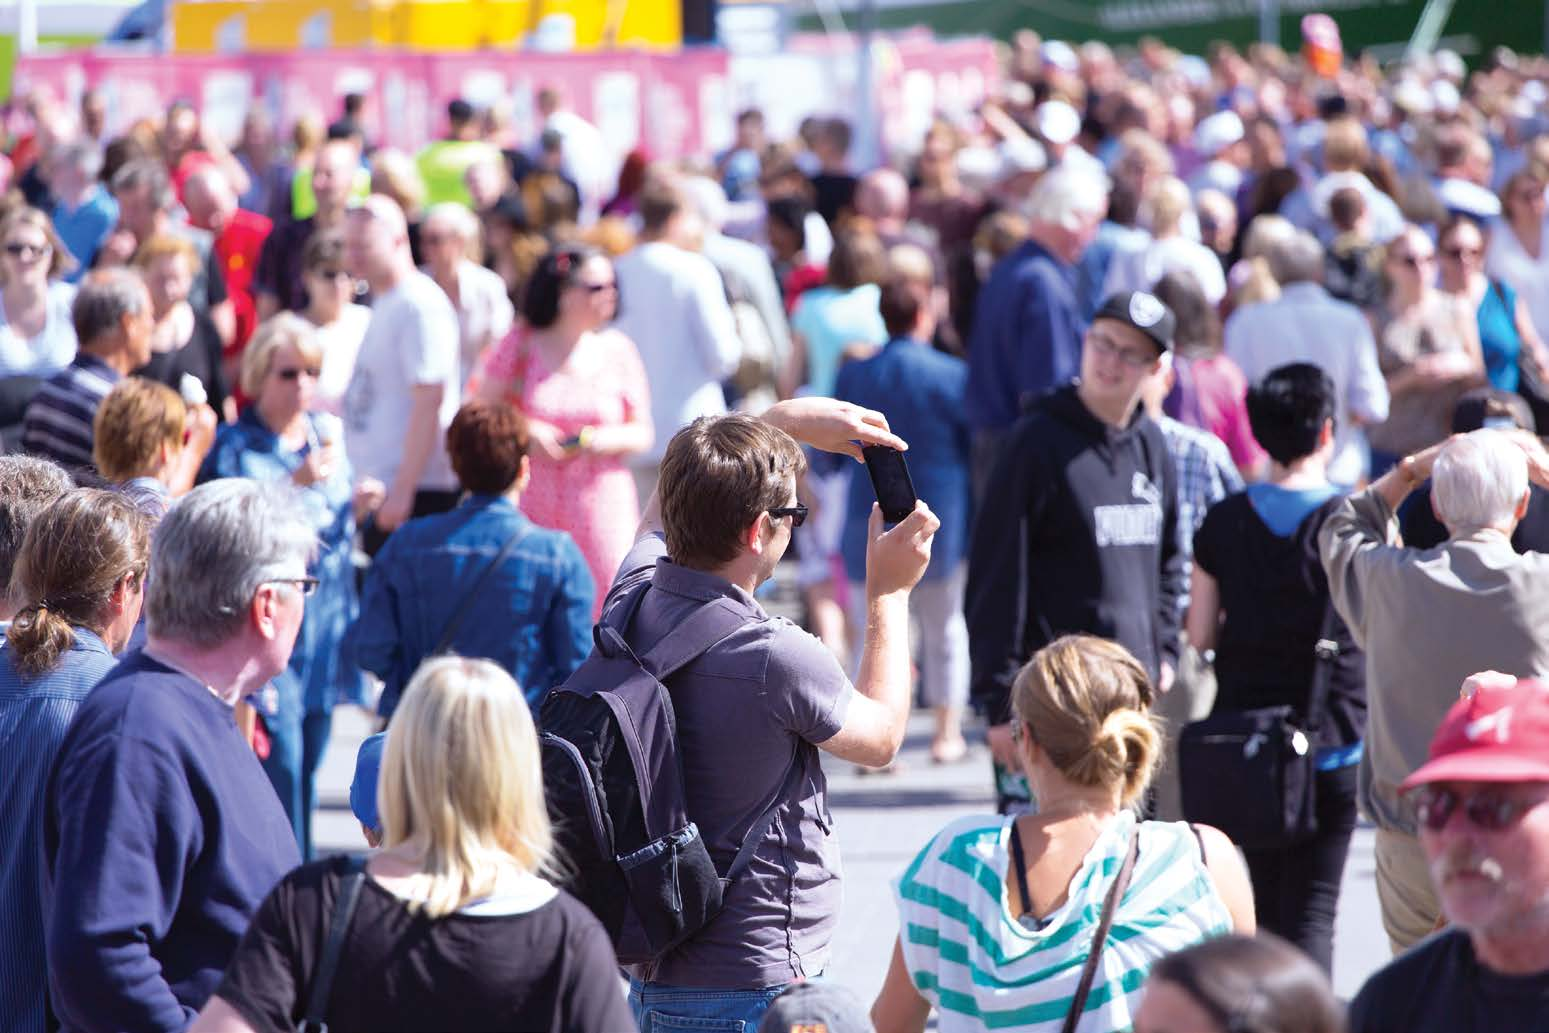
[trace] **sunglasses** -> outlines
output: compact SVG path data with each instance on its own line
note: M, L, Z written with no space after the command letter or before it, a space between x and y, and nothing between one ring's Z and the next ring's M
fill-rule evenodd
M313 367L298 368L294 366L275 370L275 376L284 381L291 382L298 380L303 373L315 381L320 375L320 370Z
M1441 254L1449 259L1460 261L1466 258L1477 258L1483 254L1483 248L1472 248L1450 247L1442 250Z
M1450 789L1427 787L1416 794L1415 809L1418 820L1427 829L1438 832L1444 828L1455 811L1460 808L1469 822L1477 828L1487 831L1500 831L1511 825L1527 811L1541 803L1542 799L1524 800L1508 797L1498 790L1488 789L1476 792L1466 797Z
M46 243L41 245L17 242L5 244L4 249L6 254L29 261L33 259L49 253L52 246Z
M348 271L341 268L335 268L333 269L322 269L314 270L314 274L320 278L326 280L352 279Z
M590 294L595 294L610 290L614 290L617 286L615 281L610 281L599 283L576 282L573 286Z
M1404 254L1396 254L1391 256L1393 261L1404 266L1417 269L1425 265L1431 264L1434 260L1434 255L1417 256Z
M793 521L793 528L800 528L805 522L809 512L808 507L803 504L798 504L791 507L772 508L766 511L771 517L777 519L789 516Z

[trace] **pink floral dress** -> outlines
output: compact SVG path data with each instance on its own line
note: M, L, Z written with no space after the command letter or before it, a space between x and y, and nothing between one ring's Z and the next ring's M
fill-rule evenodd
M506 399L529 417L553 424L563 438L579 434L584 426L598 427L625 424L650 415L649 385L635 345L616 330L586 334L560 368L551 371L529 340L529 330L519 323L488 355L480 380L508 385ZM596 585L595 618L618 567L633 544L639 517L639 504L633 475L622 457L584 453L556 463L535 448L529 452L531 479L520 499L520 509L537 524L568 532L582 551Z

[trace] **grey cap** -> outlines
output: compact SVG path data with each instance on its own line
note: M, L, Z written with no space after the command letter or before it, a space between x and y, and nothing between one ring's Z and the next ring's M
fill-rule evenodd
M875 1033L867 1008L852 990L832 982L803 982L792 985L774 1000L760 1022L757 1033Z

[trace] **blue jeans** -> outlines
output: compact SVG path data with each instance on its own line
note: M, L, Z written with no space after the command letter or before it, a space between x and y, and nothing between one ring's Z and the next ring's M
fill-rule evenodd
M304 713L294 680L283 676L275 680L281 699L278 714L264 714L265 726L270 738L270 755L262 764L293 827L302 859L311 860L313 856L311 821L316 801L316 774L330 737L332 716L330 711Z
M755 1033L762 1017L772 1002L787 986L782 985L750 990L680 987L631 979L629 997L630 1008L641 1033L678 1033L683 1030L701 1033Z

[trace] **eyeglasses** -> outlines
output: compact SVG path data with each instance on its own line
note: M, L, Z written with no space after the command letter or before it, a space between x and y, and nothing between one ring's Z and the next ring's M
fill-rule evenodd
M37 258L47 254L51 251L51 245L47 243L39 245L20 242L9 242L4 247L5 253L29 262Z
M1468 821L1477 828L1487 831L1499 831L1514 823L1522 814L1543 802L1542 798L1525 800L1508 797L1499 790L1489 789L1478 791L1466 797L1449 788L1426 787L1416 794L1415 808L1419 823L1433 831L1440 831L1445 827L1453 814L1460 806Z
M313 271L320 279L337 281L341 279L350 280L354 279L347 270L340 268L334 269L320 269Z
M315 593L320 583L318 578L310 576L293 578L276 578L268 579L264 584L290 584L296 587L303 597L310 597Z
M793 521L792 525L794 529L803 526L809 513L807 505L799 504L791 507L772 508L766 511L771 517L777 519L789 516Z
M299 380L300 376L304 374L315 381L320 375L320 369L313 367L298 368L294 367L275 369L274 373L277 378L283 381L292 382Z
M1460 261L1466 258L1479 258L1483 253L1483 248L1472 248L1451 247L1442 249L1441 254L1448 259L1456 261Z
M590 294L595 294L610 290L614 290L617 286L616 281L610 281L599 283L575 282L573 286Z
M1106 335L1099 332L1088 332L1087 339L1096 353L1103 356L1116 358L1125 365L1135 369L1144 369L1154 364L1157 359L1156 354L1142 355L1122 347Z

